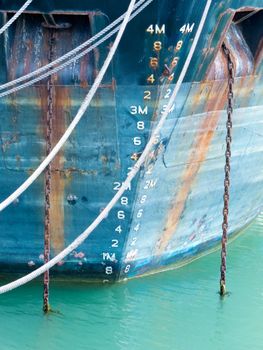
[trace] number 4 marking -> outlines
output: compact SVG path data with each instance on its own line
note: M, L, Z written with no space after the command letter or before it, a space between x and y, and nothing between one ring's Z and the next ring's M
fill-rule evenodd
M192 32L195 25L195 23L192 23L191 26L188 22L187 24L185 24L180 28L180 32L182 32L184 34L190 33Z
M152 23L146 30L146 32L150 33L151 34L165 34L165 24L164 24L160 26L157 24L153 25Z
M116 227L115 229L116 233L117 231L120 235L122 231L121 225L120 225Z

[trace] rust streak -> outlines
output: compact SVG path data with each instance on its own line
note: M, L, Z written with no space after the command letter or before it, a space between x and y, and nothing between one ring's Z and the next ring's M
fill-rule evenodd
M88 58L86 55L80 62L80 85L82 88L86 88L88 87L87 76L88 59Z
M32 41L28 39L25 44L26 44L26 50L24 58L24 69L23 73L24 75L28 74L31 70L32 64L31 60L32 60L33 45Z
M51 179L50 202L50 226L51 246L55 253L59 253L64 247L64 193L66 177L64 170L64 153L63 148L55 157L51 164ZM58 74L53 75L54 86L52 99L53 103L52 129L51 138L51 147L54 147L64 133L66 128L66 112L69 108L70 104L69 89L58 84ZM48 107L48 93L46 85L39 85L41 110L42 112L42 126L43 124L42 132L45 136L47 127L46 122L46 118ZM43 44L44 52L48 52L49 39L48 30L44 30ZM41 58L42 64L48 61L44 53ZM58 42L58 35L55 40Z
M166 248L170 240L175 232L186 204L187 199L202 164L205 160L220 117L220 110L224 107L226 99L226 84L224 81L219 83L215 83L210 94L206 108L209 111L214 110L215 112L207 114L201 124L199 133L196 135L191 152L187 161L187 165L181 179L181 186L169 211L167 216L166 223L161 239L156 250L157 255L161 255ZM200 90L197 94L200 95Z
M51 235L51 244L56 253L60 251L64 248L64 200L65 180L63 168L64 166L64 153L62 149L52 162L51 173L52 173L51 180L51 191L50 195L51 209L50 215ZM55 86L54 111L52 131L52 149L56 143L57 143L64 133L66 128L65 111L70 105L69 90L65 87Z
M50 197L51 207L50 216L51 238L51 245L56 253L60 252L64 247L64 192L66 177L63 170L64 162L64 154L62 149L54 159L51 165L51 190ZM52 149L64 132L66 121L65 112L70 103L69 93L68 89L60 86L55 86L54 107L54 113L52 123ZM48 100L47 95L47 90L46 86L39 86L38 88L40 96L40 103L42 114L42 132L45 136L46 123L47 103Z

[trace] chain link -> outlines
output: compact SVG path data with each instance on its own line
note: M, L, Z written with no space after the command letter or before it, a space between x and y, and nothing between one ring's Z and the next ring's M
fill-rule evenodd
M44 235L44 262L47 263L50 258L50 203L51 181L51 164L50 162L45 171L45 212ZM46 156L50 153L52 149L52 128L53 108L54 86L54 80L53 76L50 76L47 82L48 97L47 98L47 110L46 121L47 125L46 132ZM44 274L44 280L43 303L43 309L46 314L50 310L49 301L49 269ZM52 62L54 55L55 35L55 31L51 29L50 31L49 48L49 56L48 58L49 62Z
M226 139L225 164L224 193L223 199L224 201L223 212L222 235L222 239L221 244L222 244L221 253L221 265L220 272L221 270L220 283L220 295L222 296L226 294L226 266L227 244L228 221L229 207L229 203L230 175L230 168L231 152L232 130L233 99L234 95L233 93L234 75L234 67L229 50L223 42L223 50L225 55L227 59L228 77L228 97L227 106Z

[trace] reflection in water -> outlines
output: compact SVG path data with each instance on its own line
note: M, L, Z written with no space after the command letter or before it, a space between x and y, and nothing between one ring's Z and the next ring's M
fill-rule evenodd
M263 317L263 217L260 217L247 231L230 245L228 251L227 285L232 294L221 301L217 293L219 282L219 252L211 254L180 269L111 286L107 285L99 286L74 283L51 283L51 304L57 312L44 316L41 311L42 305L42 287L37 282L0 297L0 325L1 349L67 350L72 349L143 350L167 349L186 350L190 349L217 350L224 348L234 350L250 349L254 350L263 348L263 334L261 330Z

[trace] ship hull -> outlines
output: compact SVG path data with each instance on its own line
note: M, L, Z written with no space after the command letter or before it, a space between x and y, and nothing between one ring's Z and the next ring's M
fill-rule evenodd
M225 134L227 94L227 65L221 47L223 41L229 46L234 61L235 71L229 231L233 237L260 213L263 202L263 171L260 166L263 154L262 56L262 31L258 24L262 18L262 11L255 14L256 18L242 26L234 24L241 15L235 11L260 9L259 0L232 1L231 6L223 8L219 1L214 1L190 68L157 141L140 172L108 216L80 247L52 269L54 276L81 278L90 281L114 282L180 266L217 247L221 238L223 198ZM165 0L166 8L158 1L150 6L145 15L131 22L116 56L90 106L66 145L52 163L50 199L51 257L56 255L77 237L96 217L111 199L140 155L165 108L188 52L206 2L192 1L186 10L182 3ZM43 81L0 100L2 154L0 159L1 199L5 198L22 183L45 157L48 102L47 81ZM44 263L45 182L42 174L26 192L1 213L0 232L0 274L27 273ZM53 147L68 127L88 91L108 51L109 42L55 76L53 102L54 108L51 141ZM42 24L36 3L31 11L18 21L3 42L6 61L2 63L2 79L11 80L48 62L49 32ZM71 29L56 34L55 52L58 57L95 33L115 17L102 0L102 9L107 15L88 7L82 20L74 21L74 10L65 10L54 3L53 13L70 12ZM167 76L166 66L176 61L175 71ZM256 35L251 39L247 33L253 24ZM7 11L8 5L3 0L2 9ZM158 67L154 67L153 58L158 59ZM150 25L158 18L158 27ZM82 13L84 9L75 9L75 13ZM175 24L170 23L177 12Z

